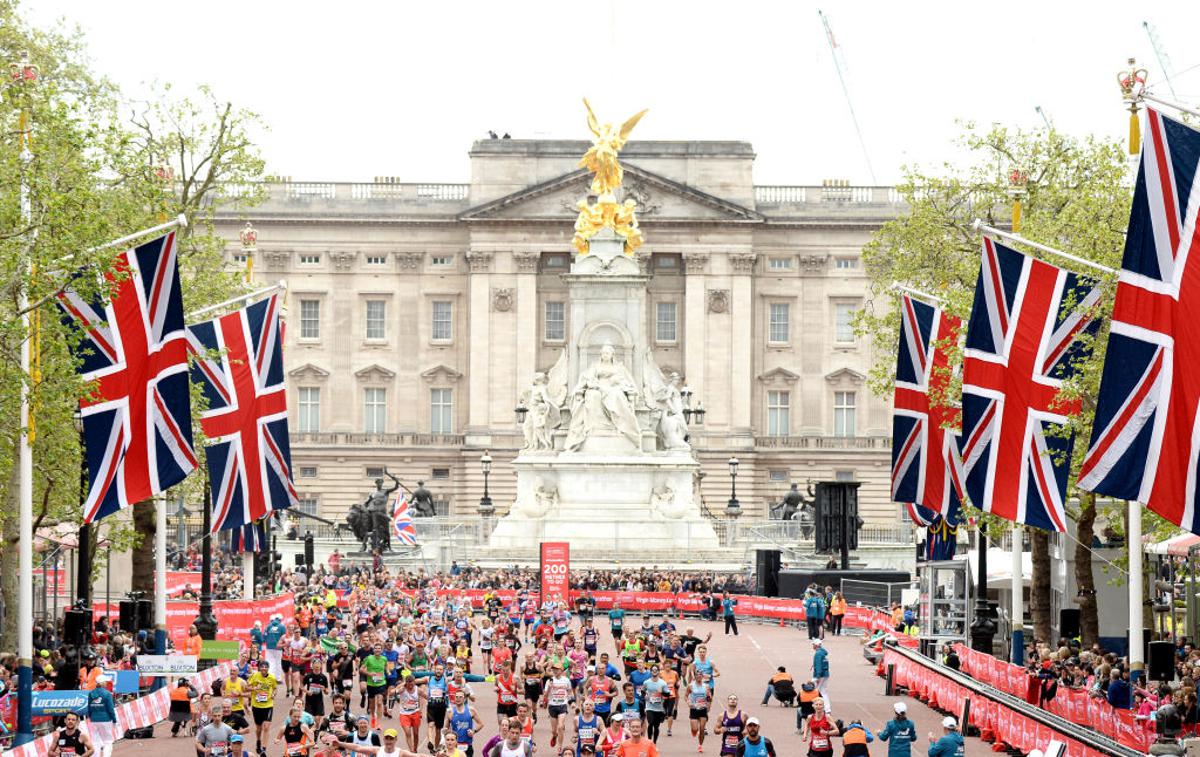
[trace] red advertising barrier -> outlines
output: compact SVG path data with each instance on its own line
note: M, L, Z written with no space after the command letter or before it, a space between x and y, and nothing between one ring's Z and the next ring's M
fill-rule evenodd
M1089 696L1086 691L1059 686L1055 697L1046 703L1043 709L1077 725L1091 729L1125 746L1145 752L1153 740L1153 735L1148 728L1134 719L1132 711L1115 709L1105 700ZM955 645L962 664L962 670L977 680L999 690L1038 705L1038 679L1023 668L961 645ZM1016 746L1021 746L1003 737L1004 742Z
M166 575L166 592L168 597L175 597L190 589L195 594L199 594L201 583L201 573L197 571L168 571Z
M280 613L289 619L294 613L294 596L291 592L251 601L243 600L222 600L213 602L214 613L218 622L218 638L229 640L247 640L255 621L261 621L265 627L272 613ZM199 604L195 601L168 601L167 606L167 634L178 648L186 639L188 627L195 621L199 611ZM107 612L117 614L117 607L96 603L93 608L94 617L99 618Z
M1004 705L974 693L933 669L914 661L890 648L884 651L885 665L894 665L894 679L897 684L908 689L912 696L929 702L933 706L955 713L961 712L964 699L971 698L970 722L981 730L987 730L995 734L996 740L1025 753L1045 748L1051 739L1066 743L1066 757L1098 757L1101 753L1060 731L1019 713ZM1150 740L1141 738L1127 730L1121 738L1105 733L1109 737L1128 747L1145 752L1149 747Z

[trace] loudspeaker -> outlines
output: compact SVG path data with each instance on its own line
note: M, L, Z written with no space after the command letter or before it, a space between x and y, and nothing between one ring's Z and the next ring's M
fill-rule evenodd
M129 599L123 599L119 601L119 615L118 624L120 629L125 632L134 633L138 630L137 625L137 606L135 600Z
M781 564L781 550L756 550L756 592L759 596L770 597L779 597L778 577Z
M858 501L857 492L861 482L831 481L817 482L815 490L816 527L815 534L815 548L817 552L835 552L841 550L843 532L847 538L848 549L855 550L858 546L858 530L861 524L857 514Z
M65 612L63 630L63 640L65 644L76 646L83 646L91 643L92 631L92 612L88 610L70 609Z
M1168 641L1151 641L1149 645L1149 653L1147 657L1148 669L1148 676L1149 680L1166 681L1174 680L1175 673L1175 647L1173 643Z
M1081 611L1076 608L1064 608L1060 610L1059 631L1061 639L1072 639L1081 635Z
M150 599L141 598L136 600L136 613L138 630L154 630L154 602Z
M304 556L308 572L311 573L315 565L315 554L314 539L311 533L307 533L304 538Z
M296 567L301 567L305 566L305 554L294 554L294 560Z

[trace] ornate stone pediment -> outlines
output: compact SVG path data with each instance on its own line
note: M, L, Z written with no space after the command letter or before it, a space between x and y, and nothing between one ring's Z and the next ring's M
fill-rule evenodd
M302 380L323 380L329 377L329 372L310 363L306 363L289 371L288 374L291 378Z
M789 386L794 384L800 379L799 375L781 367L777 367L758 375L757 380L767 386Z
M862 385L866 379L865 375L846 367L844 367L827 374L825 377L826 382L836 388L852 389Z
M439 364L433 368L423 371L420 375L427 383L455 383L462 378L463 374L443 364Z
M373 364L358 370L353 374L359 379L363 381L374 381L378 382L389 381L396 376L395 372L376 364Z
M624 181L618 201L630 198L638 201L638 214L642 221L675 220L698 222L762 222L763 216L756 211L624 162ZM469 209L458 215L461 221L572 221L578 214L576 203L590 194L590 173L582 168Z

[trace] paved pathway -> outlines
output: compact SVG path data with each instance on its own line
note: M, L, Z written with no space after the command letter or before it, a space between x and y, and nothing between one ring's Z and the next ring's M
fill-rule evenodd
M773 740L781 757L799 757L808 751L795 733L795 709L780 707L776 701L765 707L759 704L767 681L779 665L784 665L800 681L807 679L811 670L811 646L802 630L768 625L743 624L740 636L722 636L720 624L693 620L680 626L692 625L701 638L711 630L710 655L721 672L717 683L718 703L731 691L738 693L743 709L763 721L762 732ZM883 682L861 655L860 636L827 637L832 676L830 690L834 715L848 722L857 719L876 732L892 715L893 698L883 696ZM190 739L169 737L169 727L159 724L153 740L124 740L114 749L118 757L194 757ZM913 757L925 757L927 743L926 734L932 730L940 734L941 715L916 700L907 699L910 715L917 723L921 739L913 747ZM685 719L675 724L673 737L666 736L665 729L658 745L662 757L678 757L697 754ZM495 733L495 696L491 684L473 684L478 698L475 705L485 723L480 745ZM555 754L548 749L549 731L543 716L535 730L540 756ZM984 757L992 752L976 738L968 738L967 757ZM281 690L275 723L282 723L287 707ZM873 756L886 756L887 746L877 741L869 747ZM711 733L705 747L705 754L717 755L717 745ZM281 757L280 744L271 746L269 757ZM611 649L611 639L605 630L601 649ZM835 739L836 755L842 752ZM394 727L392 721L380 727Z

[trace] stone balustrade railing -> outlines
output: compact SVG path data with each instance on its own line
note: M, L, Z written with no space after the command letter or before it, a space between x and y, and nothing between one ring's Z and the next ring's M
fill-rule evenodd
M814 449L854 449L883 450L891 448L891 436L837 436L803 435L801 436L759 436L755 438L756 447L763 448Z

